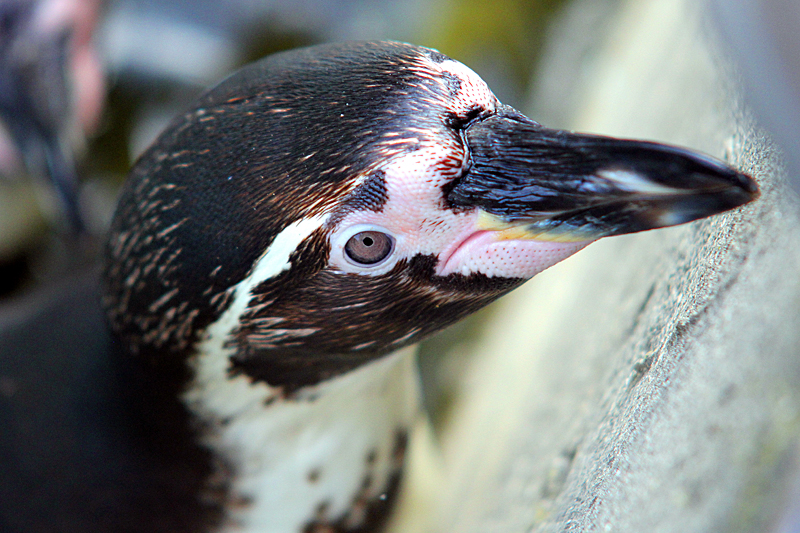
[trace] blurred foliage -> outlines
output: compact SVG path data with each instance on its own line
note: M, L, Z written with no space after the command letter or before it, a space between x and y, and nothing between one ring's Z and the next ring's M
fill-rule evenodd
M421 32L421 44L432 47L470 66L484 76L502 100L514 99L520 101L508 101L511 105L522 106L526 90L537 64L546 35L546 26L564 4L566 0L497 0L493 2L478 0L443 0L438 2L435 15ZM511 95L502 95L502 88L507 84L511 84ZM507 80L496 80L492 77L505 77ZM495 72L499 66L503 72Z
M117 84L113 84L106 96L106 104L98 132L90 139L87 149L88 156L82 162L81 175L86 176L94 176L101 175L118 179L126 174L131 165L131 155L129 149L129 140L140 98Z
M243 58L242 65L246 64L280 51L316 44L320 42L320 38L311 33L303 32L288 31L282 28L271 25L265 26L261 25L249 33L250 37L246 39L245 51Z

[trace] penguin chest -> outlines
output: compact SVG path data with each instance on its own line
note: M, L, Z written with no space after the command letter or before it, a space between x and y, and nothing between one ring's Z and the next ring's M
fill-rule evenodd
M183 397L184 402L207 429L203 440L225 466L229 480L224 531L281 533L324 531L353 531L371 527L385 518L400 477L407 433L419 412L419 393L413 349L404 349L343 375L298 391L286 399L278 390L260 382L254 383L245 376L230 377L227 372L227 358L201 354L194 359L195 378Z

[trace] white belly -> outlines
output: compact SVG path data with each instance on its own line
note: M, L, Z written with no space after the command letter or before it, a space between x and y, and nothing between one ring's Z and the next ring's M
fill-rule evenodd
M200 355L193 362L196 376L183 398L193 413L209 425L206 444L227 462L232 471L230 497L224 531L272 533L298 533L315 520L325 523L342 522L355 526L362 520L367 501L379 501L401 463L405 437L419 413L419 389L413 348L408 348L317 386L303 388L289 400L278 397L276 390L262 383L253 384L247 376L229 377L227 357Z

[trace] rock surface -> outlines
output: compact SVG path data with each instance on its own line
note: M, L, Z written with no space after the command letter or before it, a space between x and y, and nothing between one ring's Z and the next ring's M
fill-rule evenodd
M553 33L531 116L549 126L682 144L730 161L755 177L763 190L759 201L736 211L682 227L601 241L543 274L497 304L481 341L471 348L476 353L451 419L443 433L444 480L438 488L436 532L621 531L628 532L795 531L800 519L790 511L798 499L800 473L800 226L796 199L787 187L779 153L740 102L733 72L697 4L687 0L576 1Z

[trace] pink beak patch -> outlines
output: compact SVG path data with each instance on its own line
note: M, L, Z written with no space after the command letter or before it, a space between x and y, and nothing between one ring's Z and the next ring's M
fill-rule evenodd
M591 240L575 242L558 242L523 239L508 239L499 231L482 230L472 233L442 254L436 273L443 276L455 273L465 275L481 273L489 277L506 277L529 278L570 256L590 244Z

